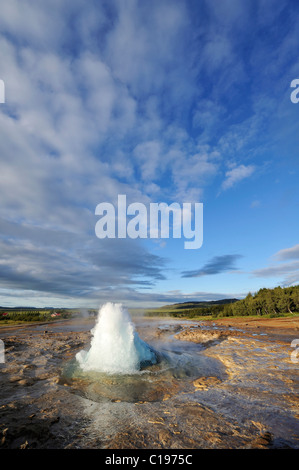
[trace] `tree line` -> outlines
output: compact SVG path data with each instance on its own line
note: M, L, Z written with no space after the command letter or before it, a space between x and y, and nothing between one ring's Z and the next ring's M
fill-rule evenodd
M0 312L0 321L4 322L7 320L18 321L16 322L23 321L29 322L50 321L54 319L51 315L55 311L40 311L34 310L32 311L9 311L6 313ZM65 310L56 310L56 313L59 313L59 318L66 319L70 317L70 313Z
M235 301L233 298L230 303L224 304L217 304L206 306L197 306L193 308L187 307L178 309L176 305L171 309L166 310L164 314L163 309L151 312L150 315L167 315L179 318L194 318L200 316L227 317L232 316L253 316L257 315L261 316L276 317L287 315L291 315L299 312L299 285L283 288L279 286L273 289L261 288L256 294L249 293L244 299Z
M204 315L211 315L219 317L234 316L252 316L256 315L273 317L287 314L291 315L299 312L299 285L285 288L280 287L280 286L273 289L263 288L254 294L250 293L243 299L230 304L218 305L214 305L210 307L200 309L200 312L190 312L191 316L195 316L199 314Z

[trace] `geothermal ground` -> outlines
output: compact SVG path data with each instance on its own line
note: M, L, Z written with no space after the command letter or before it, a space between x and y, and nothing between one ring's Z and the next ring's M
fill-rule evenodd
M165 319L133 318L138 334L167 360L135 374L109 374L81 376L73 373L76 353L90 345L92 320L67 321L35 326L1 328L0 337L5 343L5 363L0 364L1 397L0 410L0 448L51 448L152 449L293 448L299 448L299 428L298 389L299 363L290 342L299 337L299 319L241 321L229 318L213 322L202 322Z

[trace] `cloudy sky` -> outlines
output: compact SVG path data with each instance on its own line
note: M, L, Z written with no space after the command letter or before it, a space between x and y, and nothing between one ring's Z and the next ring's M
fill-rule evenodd
M5 103L0 104L0 279L0 305L65 306L98 306L106 301L120 301L129 306L149 306L181 301L241 297L262 287L288 286L299 282L299 201L298 192L299 106L291 101L291 81L299 77L299 3L295 0L167 0L12 0L1 2L0 27L0 79L5 83ZM203 246L196 250L184 250L184 239L98 239L95 234L95 207L103 201L116 205L118 194L126 194L128 203L141 202L147 206L152 202L202 202L204 209Z

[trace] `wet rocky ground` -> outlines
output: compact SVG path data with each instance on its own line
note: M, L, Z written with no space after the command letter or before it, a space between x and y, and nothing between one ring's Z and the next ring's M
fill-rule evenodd
M299 338L298 320L291 325L237 324L232 322L183 322L179 320L136 319L137 329L141 337L169 358L174 367L152 370L134 377L105 377L100 381L68 376L65 372L79 350L90 347L92 321L67 322L19 328L1 328L0 335L5 345L5 363L0 364L0 448L45 448L159 449L288 448L299 448L299 413L298 402L299 364L292 353L291 340Z

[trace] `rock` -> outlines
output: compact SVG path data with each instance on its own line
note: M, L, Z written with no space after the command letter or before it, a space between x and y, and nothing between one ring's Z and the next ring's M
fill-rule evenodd
M175 338L186 341L191 341L196 343L200 343L206 346L210 345L217 341L227 339L227 333L222 331L218 331L202 330L200 327L195 329L187 329L175 335Z
M26 439L25 443L24 443L20 445L20 449L26 449L27 448L29 444L27 440Z
M206 390L210 387L218 384L221 383L221 380L216 377L210 376L212 377L201 377L193 381L193 384L196 389L199 389Z
M264 446L267 445L271 444L271 443L273 440L273 436L270 432L266 431L259 436L255 442L255 444Z
M12 376L9 378L9 382L12 383L19 382L21 380L20 376Z
M171 440L172 440L172 436L170 432L166 430L162 429L164 430L159 431L158 436L159 442L164 446L168 446Z
M23 369L30 369L28 370L36 368L37 366L33 364L27 364L23 366Z
M22 379L18 381L18 384L24 386L30 386L36 381L33 379Z
M53 417L50 422L51 424L51 425L59 422L60 421L60 417L59 415L54 417Z
M171 399L171 395L166 393L163 397L163 401L165 401L169 399L170 397Z

